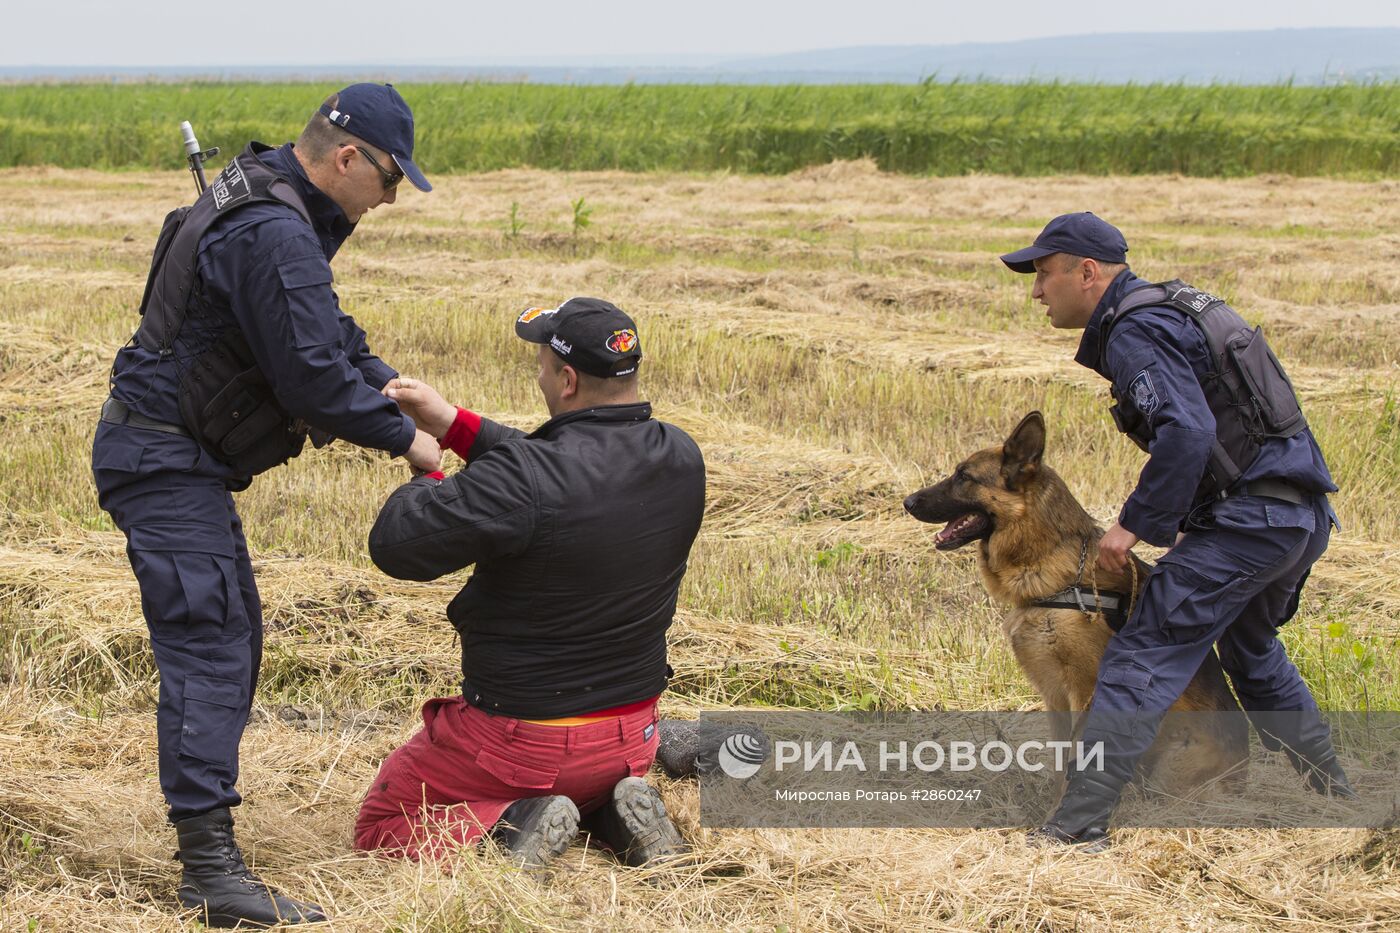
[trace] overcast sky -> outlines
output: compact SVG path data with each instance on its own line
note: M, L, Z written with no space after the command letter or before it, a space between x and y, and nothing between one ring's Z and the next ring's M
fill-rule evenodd
M1039 2L1024 0L807 0L801 3L734 0L670 3L659 0L492 0L488 3L441 0L286 0L280 4L203 2L192 0L7 0L0 24L0 66L60 65L140 67L219 65L459 64L464 65L601 63L613 55L633 63L662 63L667 55L725 56L775 53L861 45L904 45L988 42L1085 33L1260 29L1330 26L1400 26L1400 4L1393 0L1214 0Z

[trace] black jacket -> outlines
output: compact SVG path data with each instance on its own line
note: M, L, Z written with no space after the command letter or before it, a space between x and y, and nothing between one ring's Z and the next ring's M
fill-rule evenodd
M392 493L370 533L370 557L383 572L400 579L430 580L475 563L475 573L448 607L448 616L462 636L464 698L488 712L533 719L570 716L647 699L663 691L668 680L665 634L672 620L689 551L700 526L704 502L704 464L696 443L681 429L652 419L650 405L643 403L573 411L551 419L530 435L484 419L463 470L441 481L420 476Z

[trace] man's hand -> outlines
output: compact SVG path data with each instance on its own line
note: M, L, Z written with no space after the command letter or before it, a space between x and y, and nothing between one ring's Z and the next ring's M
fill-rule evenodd
M414 440L409 449L404 455L410 466L415 476L438 471L441 465L441 451L435 438L420 429L416 432Z
M396 402L403 413L411 417L419 429L439 439L447 434L457 416L457 409L445 401L441 395L428 384L409 378L396 378L388 381L381 393Z
M1128 553L1139 539L1136 535L1115 522L1113 526L1104 534L1099 543L1097 566L1105 571L1122 572L1126 570L1129 559Z

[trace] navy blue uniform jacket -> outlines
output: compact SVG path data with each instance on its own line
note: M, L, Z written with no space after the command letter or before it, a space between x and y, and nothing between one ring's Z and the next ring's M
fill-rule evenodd
M354 228L338 205L311 183L288 144L260 156L267 166L291 182L301 196L313 222L310 227L292 209L281 204L255 203L219 219L202 237L197 254L197 273L192 312L175 343L175 357L163 359L133 342L118 352L112 375L112 395L146 417L171 424L182 424L178 409L178 368L230 326L240 327L262 372L267 376L280 403L288 412L313 426L357 445L403 455L415 436L414 423L378 391L398 374L369 350L364 331L340 308L329 263Z
M1171 546L1187 515L1195 505L1216 432L1215 420L1200 386L1210 373L1209 354L1203 333L1185 313L1170 307L1143 307L1128 314L1113 326L1103 369L1099 368L1101 325L1106 310L1117 305L1128 292L1151 284L1126 270L1114 279L1086 326L1075 360L1112 381L1122 404L1136 405L1153 427L1149 455L1136 487L1122 508L1118 523L1151 545ZM1286 481L1307 492L1322 493L1337 491L1318 445L1307 428L1292 438L1267 438L1256 458L1244 471L1241 482L1271 478Z

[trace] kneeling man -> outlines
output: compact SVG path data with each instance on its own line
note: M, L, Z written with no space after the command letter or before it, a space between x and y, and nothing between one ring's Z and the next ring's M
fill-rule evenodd
M448 404L432 387L410 379L393 379L384 390L420 426L462 457L468 466L448 478L437 472L416 477L389 496L370 535L370 555L379 569L399 579L430 580L474 564L475 572L447 609L462 641L463 695L430 700L423 708L424 729L386 759L359 812L354 844L418 858L492 833L520 863L538 867L566 850L581 824L634 866L685 851L656 791L643 781L657 749L656 700L667 684L666 639L689 552L702 520L705 478L701 452L684 430L656 420L637 393L641 345L632 319L607 301L575 297L555 309L528 309L515 323L516 335L538 346L538 383L552 418L528 435Z

